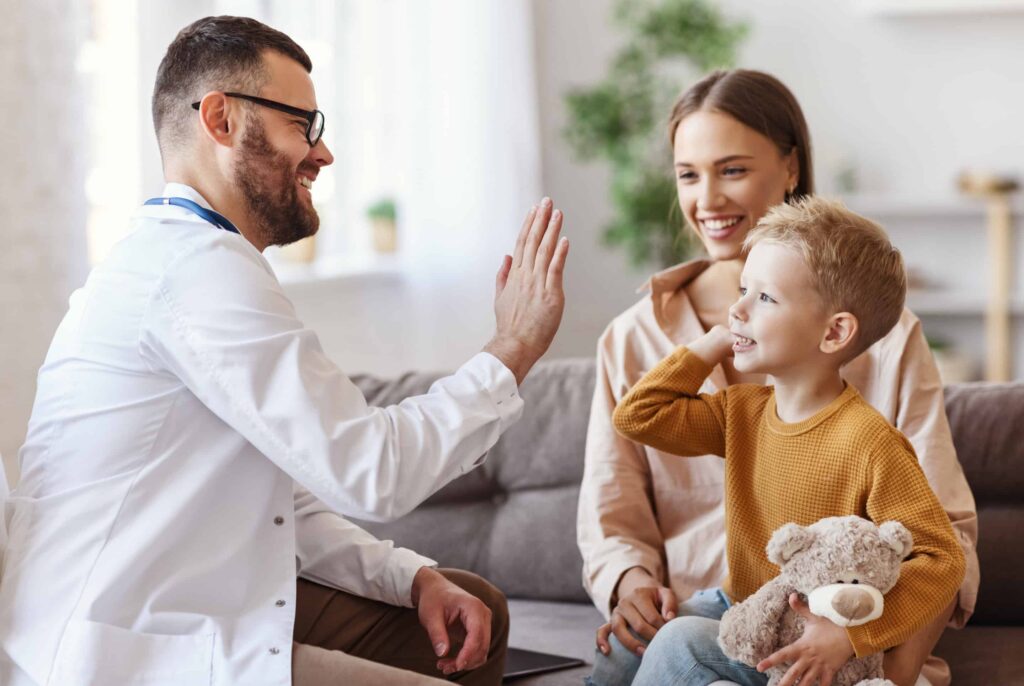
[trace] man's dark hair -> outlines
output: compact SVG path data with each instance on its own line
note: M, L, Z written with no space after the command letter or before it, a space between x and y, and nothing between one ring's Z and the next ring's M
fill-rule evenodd
M196 115L190 105L211 90L235 91L257 94L267 77L262 55L267 50L273 50L293 59L311 73L312 63L306 52L287 35L256 20L244 17L220 16L200 19L181 30L169 47L158 69L152 100L153 121L162 155L166 146L183 139L187 122Z

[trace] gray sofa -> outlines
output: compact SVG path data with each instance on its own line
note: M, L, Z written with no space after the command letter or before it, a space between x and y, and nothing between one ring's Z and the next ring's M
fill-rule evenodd
M543 362L531 373L521 390L526 406L522 420L501 438L482 467L451 483L414 512L397 521L384 524L363 523L370 531L438 560L444 566L468 569L492 581L508 595L512 620L510 645L575 656L587 660L588 666L517 680L521 685L580 685L592 662L595 630L603 619L590 603L581 583L581 560L575 538L576 506L582 473L585 436L594 381L594 365L590 359ZM976 613L966 629L946 632L937 651L951 663L955 686L1024 685L1024 590L1018 571L1024 563L1024 485L1024 383L992 385L968 384L947 387L946 404L958 453L977 500L981 533L979 545L982 581ZM425 391L439 375L418 373L387 381L365 377L356 380L372 405L386 405Z

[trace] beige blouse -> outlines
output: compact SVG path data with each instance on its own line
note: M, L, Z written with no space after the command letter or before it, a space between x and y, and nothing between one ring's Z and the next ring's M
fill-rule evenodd
M712 263L700 258L655 274L645 286L651 294L612 321L600 340L597 355L597 380L588 429L584 475L578 510L578 542L584 562L584 583L597 608L608 616L615 587L625 571L638 565L671 587L681 601L697 590L720 585L725 576L724 462L716 456L680 458L632 442L616 434L611 419L616 404L640 378L679 345L688 343L706 333L683 287ZM967 567L952 625L961 628L974 610L978 587L977 518L974 500L955 453L945 412L942 385L918 319L907 309L892 331L845 367L842 376L911 441L927 479L945 509L966 555ZM946 686L950 679L947 665L932 656L922 672L934 686ZM717 366L701 390L712 394L727 385L723 370Z

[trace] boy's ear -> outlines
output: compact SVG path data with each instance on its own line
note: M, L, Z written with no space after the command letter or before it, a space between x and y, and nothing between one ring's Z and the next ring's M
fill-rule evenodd
M825 334L820 342L819 349L826 354L834 354L842 351L851 345L859 329L859 322L854 314L847 312L839 312L830 318Z

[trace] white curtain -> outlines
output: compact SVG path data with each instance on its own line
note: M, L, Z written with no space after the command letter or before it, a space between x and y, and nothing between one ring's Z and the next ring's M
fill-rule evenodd
M388 352L401 358L396 368L378 367L377 372L414 368L447 369L456 366L479 348L493 332L493 278L504 252L510 252L523 216L541 194L539 132L530 0L382 0L372 3L356 0L348 4L340 19L339 51L345 51L337 90L344 132L334 139L339 190L348 206L360 210L381 195L393 195L398 201L403 280L406 288L401 297L395 294L390 305L407 314L391 324L387 312L377 309L377 320L365 322L366 329L390 340L400 335L403 347Z
M22 442L35 392L35 378L56 326L66 310L68 294L82 283L86 269L84 175L84 100L75 62L86 25L85 3L58 0L4 1L0 35L0 64L4 65L0 88L0 218L3 248L0 252L0 452L13 476L17 450Z

